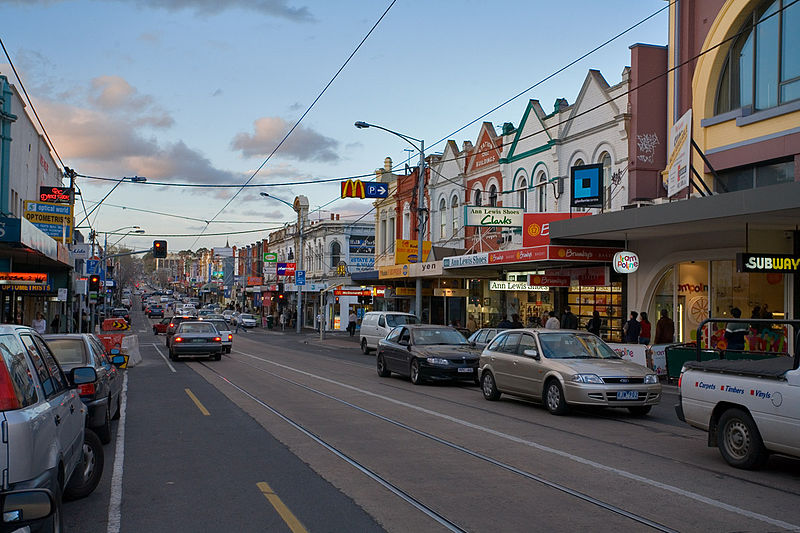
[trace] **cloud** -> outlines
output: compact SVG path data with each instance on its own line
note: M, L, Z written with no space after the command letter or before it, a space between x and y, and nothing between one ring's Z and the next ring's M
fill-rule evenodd
M174 124L174 119L166 112L156 105L152 96L141 94L123 78L118 76L99 76L91 80L89 91L88 100L95 108L108 112L121 112L132 113L136 118L133 123L139 126L148 126L156 128L168 128Z
M223 1L217 0L114 0L120 3L132 4L148 8L160 8L170 11L193 10L200 14L217 14L231 8L237 8L260 12L274 17L286 19L295 22L311 22L315 19L307 7L292 7L287 0L227 0ZM64 0L0 0L0 4L22 4L26 5L45 4L53 4Z
M208 159L199 152L188 147L181 141L163 147L159 147L149 154L136 155L127 158L127 162L137 169L137 173L153 180L209 184L230 183L235 183L241 180L241 177L234 173L215 168Z
M300 124L292 133L276 153L277 156L304 161L334 162L340 159L336 151L339 144L336 140L322 135ZM252 134L243 132L236 135L230 144L233 149L241 151L244 157L265 157L275 148L291 127L289 123L280 117L264 117L254 121L254 130Z

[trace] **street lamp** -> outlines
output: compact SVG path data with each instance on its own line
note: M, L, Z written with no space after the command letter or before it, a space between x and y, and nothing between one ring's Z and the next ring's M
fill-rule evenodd
M307 198L303 195L297 196L293 204L269 194L261 191L260 195L266 198L270 198L278 201L292 208L297 214L298 241L297 252L297 267L294 271L303 270L303 250L304 246L303 223L303 212L307 211L309 203ZM297 308L296 333L301 333L303 319L302 308L302 287L295 282L297 293Z
M354 122L355 128L364 129L371 127L385 131L403 139L420 152L420 157L418 181L417 231L418 235L417 263L421 263L423 258L424 224L423 213L425 209L423 204L424 200L425 167L424 144L424 140L418 139L408 136L378 125L372 124L362 121ZM416 278L415 300L416 312L418 318L422 321L422 280L418 275ZM413 144L415 140L419 145Z
M137 229L132 229L130 230L121 237L115 242L111 244L112 249L114 247L126 237L130 234L132 233L137 234L143 234L147 232L137 226L134 228L139 228Z

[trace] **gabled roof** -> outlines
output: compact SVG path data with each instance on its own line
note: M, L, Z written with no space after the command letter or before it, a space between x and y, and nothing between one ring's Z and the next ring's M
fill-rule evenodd
M466 157L465 173L469 174L480 170L475 168L478 163L482 163L481 166L495 165L502 155L502 145L503 141L502 137L497 135L495 128L492 122L487 121L482 123L477 139L476 145L469 148Z
M588 92L593 87L597 88L602 95L609 107L601 106L598 110L608 109L607 113L611 116L616 116L620 113L619 108L615 101L611 99L609 93L610 86L600 72L594 69L590 69L586 77L576 100L571 109L562 131L561 135L562 139L568 137L571 126L574 122L573 118L577 115L585 112L589 109L583 105Z
M514 133L514 137L506 157L501 159L499 163L506 163L525 158L550 149L555 143L555 142L550 132L546 127L543 120L546 115L541 106L538 100L530 99L519 126ZM518 143L529 138L541 137L547 140L535 148L522 152L518 152Z

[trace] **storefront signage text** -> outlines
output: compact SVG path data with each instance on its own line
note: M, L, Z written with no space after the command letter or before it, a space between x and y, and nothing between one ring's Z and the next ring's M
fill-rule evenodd
M615 254L612 262L615 272L619 273L628 274L636 272L639 266L639 256L633 252L626 251L622 251Z
M69 188L54 187L40 186L39 198L41 202L55 203L68 204L72 203L73 194L73 190Z
M296 268L296 263L293 262L289 263L277 263L277 275L282 276L293 276L295 272Z
M253 286L260 285L264 282L262 277L254 276L249 276L247 279L247 285L249 286Z
M409 275L409 265L395 265L391 266L379 267L379 279L406 277Z
M434 262L421 263L415 264L411 264L409 271L410 276L415 277L435 276L439 276L443 274L443 261L436 261Z
M399 265L418 262L417 257L418 240L397 239L395 242L395 264ZM431 241L423 241L423 260L429 255L431 248Z
M334 296L371 296L372 294L371 290L367 289L361 290L363 289L334 289Z
M549 287L538 285L531 285L525 282L511 281L504 281L490 280L489 285L489 290L496 291L528 291L545 292L549 291Z
M465 226L493 227L521 227L523 222L523 214L524 210L522 208L500 207L465 206Z
M459 297L465 297L469 296L469 289L440 288L433 288L433 296Z
M30 285L37 284L42 285L46 284L48 278L47 273L35 273L13 272L0 272L0 284L11 284Z
M553 287L569 287L571 283L571 278L567 275L547 275L533 274L528 276L528 285L534 286Z
M800 257L796 257L788 254L768 254L738 253L736 257L737 261L737 272L763 272L790 273L800 272Z
M524 226L523 237L523 247L530 247L550 244L550 223L556 221L592 215L589 213L525 213L523 217Z

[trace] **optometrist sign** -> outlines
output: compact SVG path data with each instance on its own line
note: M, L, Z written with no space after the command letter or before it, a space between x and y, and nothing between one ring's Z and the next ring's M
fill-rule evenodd
M466 226L488 227L521 227L523 224L523 215L524 209L520 208L504 207L470 206L465 206L465 216L464 218Z

